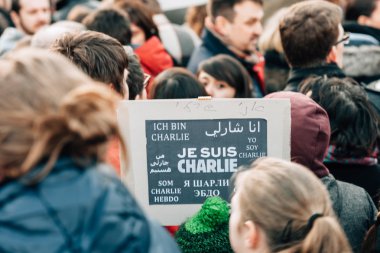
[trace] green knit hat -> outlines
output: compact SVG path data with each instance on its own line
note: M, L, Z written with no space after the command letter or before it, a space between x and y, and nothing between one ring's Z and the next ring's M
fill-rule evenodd
M192 217L188 219L185 223L181 225L175 236L175 238L183 253L205 253L216 252L220 253L227 252L233 252L230 245L228 228L229 216L229 208L228 203L219 197L210 197L203 203L201 210Z

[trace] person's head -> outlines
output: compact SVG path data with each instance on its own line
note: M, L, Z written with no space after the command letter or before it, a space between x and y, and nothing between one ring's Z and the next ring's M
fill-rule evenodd
M66 34L60 38L52 45L51 50L64 55L87 74L95 80L109 85L124 97L128 97L128 92L125 78L128 65L128 57L122 45L115 39L105 34L92 31L85 31L83 32Z
M46 25L50 24L51 20L52 8L51 10L50 0L12 0L11 17L14 24L15 24L16 28L28 35L32 35L38 31L42 27Z
M282 45L289 64L293 67L305 68L319 66L327 63L336 62L338 66L342 66L342 61L345 35L341 24L342 18L342 11L340 7L335 4L326 1L316 0L311 1L302 1L291 6L280 23L280 32Z
M146 41L153 36L158 36L159 34L158 29L156 25L153 20L153 14L148 7L144 6L144 4L138 1L133 1L119 0L115 2L115 7L121 10L126 12L131 22L131 28L132 34L131 43L135 45L141 45Z
M160 2L157 0L138 0L140 1L146 6L148 7L151 12L153 12L153 14L159 14L163 13L163 12L161 8ZM117 1L119 0L115 0Z
M133 49L130 47L125 47L128 57L128 66L127 71L128 69L127 79L126 81L128 86L129 94L129 100L142 99L147 99L147 95L146 88L150 79L150 76L144 73L144 72L138 58L136 54L134 54Z
M0 95L0 176L0 180L11 180L16 179L29 172L31 168L42 162L47 162L45 167L38 175L39 179L47 174L57 159L61 155L77 158L82 161L89 160L103 161L107 142L114 136L119 136L115 111L118 96L108 88L102 85L98 85L63 56L44 50L34 49L21 50L8 55L0 60L0 86L2 91Z
M83 20L94 11L92 8L84 5L76 5L71 9L67 15L67 16L66 20L82 23Z
M130 44L132 34L131 29L131 25L128 17L125 13L114 8L109 9L100 9L90 14L84 19L82 23L86 26L88 30L90 30L104 33L118 40L122 45L126 45Z
M331 131L330 144L335 146L334 152L334 156L344 158L356 157L359 158L369 156L373 153L380 140L380 122L377 113L370 102L364 89L355 81L349 78L340 79L338 78L315 77L307 80L302 84L301 91L305 94L309 94L311 98L323 107L329 115Z
M298 163L308 168L321 178L328 175L329 171L323 162L328 149L330 136L330 126L328 114L326 112L323 108L310 98L303 94L296 92L288 92L282 91L269 94L264 98L277 99L289 99L291 106L291 161Z
M282 19L286 13L288 9L286 8L282 8L276 12L266 21L262 35L260 37L258 44L259 50L260 48L261 53L265 54L265 52L270 50L274 50L279 53L283 53L283 49L281 41L280 33L279 28L279 24Z
M192 6L187 9L185 18L186 22L187 25L200 37L201 37L205 24L205 19L207 15L207 11L206 6L205 4L202 5Z
M242 64L232 57L227 55L217 55L200 63L198 70L198 79L204 86L207 93L211 96L215 98L249 98L253 96L251 91L253 87L250 76Z
M217 33L223 37L228 44L242 51L247 51L251 52L256 50L256 43L262 31L262 26L261 21L264 15L263 8L263 0L210 0L208 3L208 16L212 23Z
M355 21L362 25L364 25L380 29L380 2L377 0L351 0L347 6L345 18L350 21Z
M348 242L334 214L329 195L324 185L306 168L300 165L274 158L260 158L249 166L241 169L234 176L234 191L231 202L230 233L230 241L235 253L262 252L287 252L291 253L302 252L351 252Z
M44 27L34 34L31 40L31 46L46 49L50 48L50 47L56 40L62 36L67 33L72 33L84 31L87 30L85 26L79 23L71 21L59 21L51 25Z
M193 98L197 98L200 96L206 96L207 94L203 86L196 78L192 73L187 70L183 68L172 68L164 71L157 76L154 81L151 92L151 98L156 99L172 99Z

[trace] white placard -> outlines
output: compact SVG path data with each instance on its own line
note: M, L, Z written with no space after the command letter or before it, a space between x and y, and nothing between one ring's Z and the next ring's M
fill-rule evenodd
M290 103L288 99L214 99L206 100L186 99L177 100L122 101L118 109L118 117L123 137L127 143L128 164L122 164L123 179L135 195L141 206L152 216L164 225L177 225L183 222L197 211L206 198L211 195L218 195L227 200L229 199L229 178L238 166L249 163L261 156L269 156L290 160Z

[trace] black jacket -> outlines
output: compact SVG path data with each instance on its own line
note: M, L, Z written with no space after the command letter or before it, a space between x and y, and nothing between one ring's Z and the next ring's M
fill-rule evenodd
M198 67L201 62L207 59L220 54L225 54L231 56L237 60L243 65L250 75L254 85L257 95L254 97L261 97L265 94L263 82L258 75L254 70L254 64L248 62L241 58L237 56L222 43L217 37L212 34L212 32L207 29L205 29L202 36L202 44L194 50L190 59L187 67L191 72L195 73L198 71Z
M299 91L299 84L303 81L309 77L314 76L322 76L326 75L328 77L336 77L343 78L346 76L345 75L341 69L334 63L330 63L322 66L310 68L292 68L290 72L288 82L287 80L287 85L284 90L287 91L295 91L295 92Z

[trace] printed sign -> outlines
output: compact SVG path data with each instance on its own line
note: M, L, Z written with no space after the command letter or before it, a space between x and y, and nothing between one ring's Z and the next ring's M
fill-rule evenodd
M222 99L220 100L165 100L143 101L126 101L121 103L118 112L120 126L127 145L128 164L122 164L123 178L134 193L137 199L150 215L157 219L164 225L178 225L198 210L207 197L217 195L229 201L230 189L230 178L240 165L248 164L260 157L271 156L290 160L290 104L288 99Z
M258 157L267 156L267 123L265 119L223 119L219 120L185 120L179 121L175 120L146 120L147 157L147 173L149 188L149 205L166 204L202 204L207 196L220 196L227 200L229 196L228 188L231 175L236 171L238 166L250 163Z

